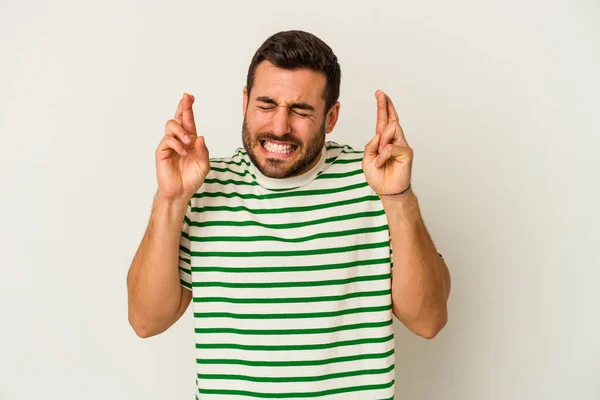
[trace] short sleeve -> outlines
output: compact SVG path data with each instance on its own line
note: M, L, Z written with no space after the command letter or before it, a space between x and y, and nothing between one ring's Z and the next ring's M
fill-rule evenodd
M189 229L191 222L190 218L191 214L191 200L188 205L182 226L181 233L179 251L179 273L181 285L192 291L191 257L190 242L189 233Z
M389 240L389 247L390 265L390 271L394 270L393 269L393 253L392 244L391 235L390 233Z

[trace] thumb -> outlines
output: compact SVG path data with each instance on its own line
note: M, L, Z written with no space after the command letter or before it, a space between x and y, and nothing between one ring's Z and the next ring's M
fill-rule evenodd
M381 137L381 134L376 134L369 143L365 146L364 157L370 160L377 157L378 155L378 150Z
M198 136L194 144L194 149L197 156L199 156L200 160L205 161L208 165L209 163L209 152L205 142L205 140L203 136Z
M210 170L209 150L206 146L205 141L203 136L198 136L194 142L195 162L196 167L199 174L205 179L208 174Z

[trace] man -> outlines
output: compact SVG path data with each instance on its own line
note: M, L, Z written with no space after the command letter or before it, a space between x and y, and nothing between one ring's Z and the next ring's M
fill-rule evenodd
M417 335L431 339L446 325L450 276L425 227L415 195L410 186L413 153L400 126L394 105L386 94L377 90L376 132L362 152L324 139L333 130L339 115L340 66L330 47L313 35L299 30L273 34L257 51L251 63L243 96L243 145L232 158L211 159L203 137L197 135L192 108L194 96L184 94L156 152L158 187L148 228L128 273L129 322L141 338L160 334L178 320L193 299L197 369L197 399L242 398L274 398L391 399L394 395L394 349L392 313Z

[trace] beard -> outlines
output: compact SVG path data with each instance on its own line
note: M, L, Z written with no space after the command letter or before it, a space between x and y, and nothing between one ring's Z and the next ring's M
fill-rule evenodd
M243 145L251 161L262 174L267 177L281 179L298 175L307 171L309 167L319 159L325 142L325 120L318 131L304 143L297 138L289 134L277 136L269 132L261 132L257 133L253 136L249 131L247 126L246 117L244 117L242 129L242 139ZM264 140L283 141L295 145L297 154L291 164L286 166L290 161L274 158L266 158L263 164L260 163L256 154L259 150L255 150Z

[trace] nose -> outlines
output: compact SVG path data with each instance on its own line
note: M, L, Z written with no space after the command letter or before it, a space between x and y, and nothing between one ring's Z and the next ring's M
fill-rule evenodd
M291 132L291 128L289 111L287 107L282 106L278 106L272 115L271 124L271 129L274 134L278 136L282 136Z

